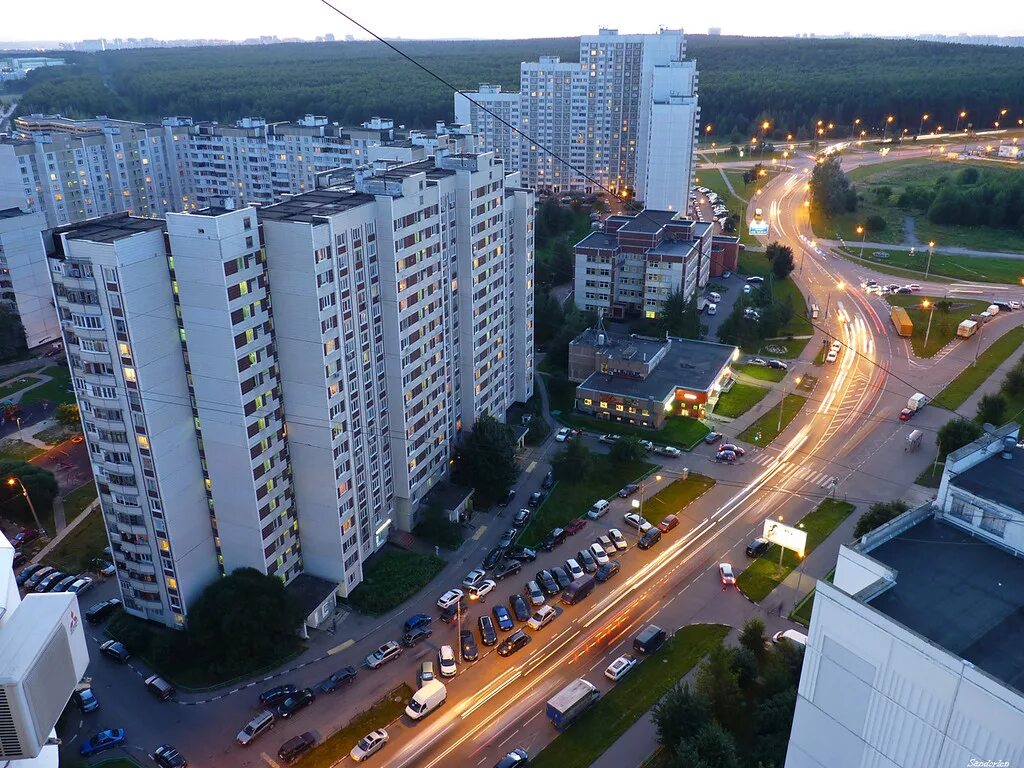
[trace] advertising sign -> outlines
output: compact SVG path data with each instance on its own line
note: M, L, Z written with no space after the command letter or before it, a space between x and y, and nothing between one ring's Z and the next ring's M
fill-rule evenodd
M763 538L786 549L792 550L802 557L805 553L807 535L805 531L785 525L777 521L766 519L764 523Z
M768 222L763 215L762 209L756 207L753 220L748 223L748 230L751 235L767 236L769 232L769 227Z

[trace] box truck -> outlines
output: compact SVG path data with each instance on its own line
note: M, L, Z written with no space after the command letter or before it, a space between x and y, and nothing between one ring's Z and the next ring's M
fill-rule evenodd
M581 678L573 681L548 700L546 706L546 714L554 726L560 731L564 730L577 718L599 699L600 693L593 684Z
M890 317L898 333L901 337L908 337L912 335L913 331L913 324L909 316L903 307L895 306L891 309Z
M967 338L975 334L978 328L978 322L974 320L965 320L958 325L957 334L958 337Z

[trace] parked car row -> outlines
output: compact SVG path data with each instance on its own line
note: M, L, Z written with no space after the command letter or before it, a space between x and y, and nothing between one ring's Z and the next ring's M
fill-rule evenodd
M41 563L34 563L26 566L19 571L16 576L16 583L27 592L48 593L68 592L81 595L91 589L94 583L94 579L84 574L68 574L52 566L45 565Z

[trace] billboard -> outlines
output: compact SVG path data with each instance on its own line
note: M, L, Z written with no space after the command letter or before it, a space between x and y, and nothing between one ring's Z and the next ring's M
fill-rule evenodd
M748 230L751 235L763 236L767 236L769 232L769 228L768 221L764 218L763 213L761 208L755 208L754 217L748 224Z
M795 551L800 557L804 557L807 537L806 532L800 529L791 527L767 518L764 522L763 538L781 547Z

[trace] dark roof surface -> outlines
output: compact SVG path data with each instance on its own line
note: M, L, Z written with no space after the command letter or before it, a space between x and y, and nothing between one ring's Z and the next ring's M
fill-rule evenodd
M695 251L697 246L697 241L688 239L686 240L663 240L661 244L647 251L647 255L679 256L684 257Z
M928 517L919 523L869 552L870 556L898 571L896 585L869 602L872 607L1019 690L1024 692L1024 562L1005 551L972 537L951 524Z
M26 212L21 210L20 208L15 207L0 210L0 219L4 219L15 218L22 215L25 215Z
M79 225L74 225L64 231L68 240L85 240L94 242L111 243L131 236L137 233L164 229L165 223L164 219L131 217L120 214L109 217L88 221Z
M320 217L333 215L374 201L374 195L344 190L321 189L308 192L276 204L261 208L259 215L261 219L309 223Z
M326 601L337 588L337 584L321 578L305 573L301 573L286 586L286 592L291 602L299 608L304 619Z
M996 453L950 479L951 484L980 497L988 499L1016 510L1024 512L1024 450L1016 447L1012 453L1013 458L1009 460L1002 458L1000 451Z
M662 228L665 224L676 217L676 212L656 209L645 209L634 217L617 231L627 233L638 233L653 234Z
M612 250L618 247L618 240L615 234L610 234L600 231L593 231L576 244L575 247L590 248Z

